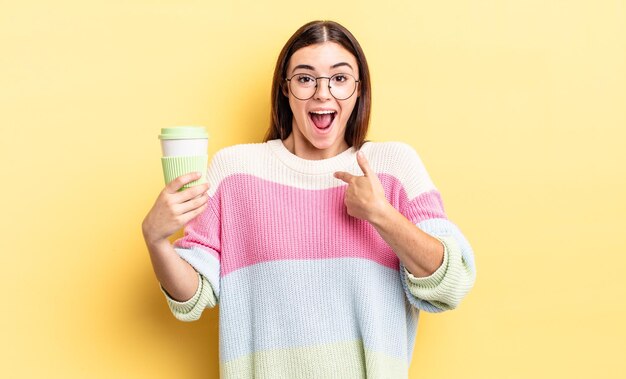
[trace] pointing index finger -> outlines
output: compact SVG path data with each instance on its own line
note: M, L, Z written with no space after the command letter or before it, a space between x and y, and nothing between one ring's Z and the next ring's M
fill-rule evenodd
M354 176L347 172L335 172L334 175L334 177L344 182L349 184L351 179L354 178L352 177Z

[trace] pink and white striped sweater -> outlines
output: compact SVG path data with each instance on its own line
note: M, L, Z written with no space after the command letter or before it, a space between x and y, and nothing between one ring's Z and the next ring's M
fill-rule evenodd
M351 148L330 159L314 161L302 159L289 152L279 139L264 143L239 145L223 149L214 156L208 171L210 201L206 211L187 225L184 237L175 242L176 252L195 268L201 280L196 295L186 302L178 302L166 296L170 309L179 320L190 321L198 319L205 308L219 304L220 370L222 378L407 378L420 310L436 312L455 308L475 282L475 269L472 249L458 228L446 218L440 196L416 152L404 143L365 143L361 149L380 179L390 203L416 225L442 242L445 248L443 265L430 277L416 278L407 271L396 255L369 223L349 216L344 205L345 184L332 176L335 171L363 175L356 161L356 150Z

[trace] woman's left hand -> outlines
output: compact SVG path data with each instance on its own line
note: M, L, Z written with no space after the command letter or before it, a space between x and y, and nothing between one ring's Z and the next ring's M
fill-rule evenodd
M348 184L345 194L345 204L349 215L373 223L384 215L384 212L391 206L387 200L385 194L383 187L377 175L370 167L368 161L360 150L357 154L357 161L365 176L353 175L347 172L335 172L334 177L343 181Z

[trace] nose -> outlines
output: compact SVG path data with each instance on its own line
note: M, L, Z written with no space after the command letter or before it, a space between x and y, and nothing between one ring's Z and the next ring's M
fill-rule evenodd
M314 96L314 98L322 100L323 99L330 99L332 95L331 96L330 89L330 78L322 77L318 77L317 80L316 90ZM323 81L323 79L327 80L328 82Z

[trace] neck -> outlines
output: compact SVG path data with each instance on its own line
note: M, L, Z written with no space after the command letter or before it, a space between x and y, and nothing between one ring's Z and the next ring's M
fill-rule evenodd
M342 140L342 143L337 146L334 146L327 149L319 149L314 146L307 140L301 141L295 138L293 132L283 141L284 146L293 154L301 158L309 160L319 160L331 158L341 153L349 148L346 142Z

